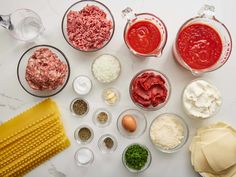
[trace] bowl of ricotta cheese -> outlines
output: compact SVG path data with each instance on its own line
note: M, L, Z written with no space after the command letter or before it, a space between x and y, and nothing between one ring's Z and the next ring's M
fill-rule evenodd
M182 102L184 110L188 116L198 119L203 120L207 118L209 118L215 115L219 110L222 104L222 99L221 94L217 88L209 82L202 79L197 79L188 84L185 88L182 95Z

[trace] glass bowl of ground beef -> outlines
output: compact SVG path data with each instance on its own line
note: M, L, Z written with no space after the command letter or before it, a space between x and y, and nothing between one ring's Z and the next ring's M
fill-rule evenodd
M110 41L114 34L115 24L113 16L108 8L103 3L93 0L83 0L75 3L68 8L63 17L61 26L63 35L68 44L74 48L80 51L87 52L92 52L101 49L107 45Z
M130 83L130 89L129 87L130 96L134 104L140 108L147 111L155 111L165 106L169 99L171 94L171 85L168 78L162 73L159 71L151 69L147 69L141 71L134 76Z
M63 90L67 83L69 79L70 73L70 68L69 63L64 53L55 47L48 45L37 45L27 50L21 57L18 63L17 70L17 74L18 80L23 89L28 93L34 96L44 98L53 96L57 94Z

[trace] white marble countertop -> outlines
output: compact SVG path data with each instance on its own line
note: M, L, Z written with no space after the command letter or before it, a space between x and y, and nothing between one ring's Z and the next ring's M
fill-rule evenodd
M114 15L116 24L116 29L112 40L105 48L98 52L87 54L79 52L75 50L67 44L62 35L61 28L61 21L65 10L76 0L42 0L38 1L26 0L0 0L0 14L7 14L19 8L28 8L34 10L42 17L46 30L41 37L36 40L33 44L19 42L9 36L7 32L1 27L0 30L0 121L4 122L9 118L17 114L41 100L26 93L21 87L17 80L16 68L20 57L29 47L38 44L47 44L55 46L62 50L68 58L71 66L71 76L68 84L64 90L53 98L58 104L61 110L65 128L71 142L71 146L42 165L38 167L26 175L28 177L65 177L74 177L78 176L85 177L93 177L97 176L108 177L122 177L135 176L152 177L156 176L163 177L198 177L190 165L190 156L188 147L192 137L195 133L196 128L209 123L222 120L236 127L235 109L236 107L236 95L235 91L236 83L236 54L234 49L228 62L220 69L214 72L202 76L217 86L221 92L223 97L223 103L222 108L216 116L206 121L201 121L193 120L187 117L182 110L180 97L184 87L194 78L190 73L179 66L173 59L171 51L172 44L179 27L189 18L195 16L203 4L207 2L203 0L194 1L184 0L175 1L167 0L163 1L153 0L101 0L110 8ZM128 87L131 79L138 71L148 68L153 68L161 71L167 75L170 80L172 87L172 95L167 105L158 111L152 112L145 112L149 126L151 121L159 114L167 112L173 112L179 114L185 119L189 126L190 132L190 137L187 143L179 152L172 154L165 154L155 150L149 140L148 130L140 138L134 139L127 139L121 136L116 128L116 120L120 112L128 108L136 108L129 97ZM121 17L121 11L128 5L137 12L153 12L165 22L168 30L168 39L166 47L161 58L139 59L132 55L126 47L123 41L123 30L126 20ZM122 64L122 71L121 76L112 86L116 87L121 92L121 99L118 105L113 107L109 107L104 104L101 98L101 93L104 86L95 81L90 70L90 66L94 58L102 53L110 53L116 55L120 60ZM151 151L153 159L152 163L148 170L138 175L131 174L122 166L121 155L123 150L128 144L139 142L147 145ZM78 74L83 74L87 75L92 79L94 86L92 92L86 98L90 104L90 111L85 118L79 119L72 116L69 109L69 104L76 96L72 89L72 81ZM74 130L81 124L89 124L94 130L95 136L92 142L86 146L93 150L95 157L95 161L91 166L84 168L76 166L74 162L74 153L80 147L75 141L73 137ZM234 43L236 34L235 11L236 1L232 0L223 1L221 0L210 1L216 8L216 16L223 22L224 22L231 32ZM111 133L118 139L118 149L111 155L102 154L99 150L97 144L99 137L106 133ZM101 107L107 107L113 115L113 119L111 125L106 128L97 128L92 121L92 115L95 110Z

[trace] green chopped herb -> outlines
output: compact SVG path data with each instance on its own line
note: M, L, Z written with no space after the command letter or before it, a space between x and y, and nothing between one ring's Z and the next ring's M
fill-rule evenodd
M147 161L148 157L148 151L143 147L137 144L138 145L132 145L129 147L128 148L125 153L125 157L126 165L130 168L136 170L141 170L145 165Z

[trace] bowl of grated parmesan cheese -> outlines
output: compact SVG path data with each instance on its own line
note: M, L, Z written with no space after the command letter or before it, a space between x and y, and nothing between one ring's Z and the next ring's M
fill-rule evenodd
M184 146L188 139L189 133L188 125L186 123L181 117L175 114L171 113L166 113L160 115L153 120L151 124L149 133L152 144L159 150L166 153L171 153L175 152L179 150Z

